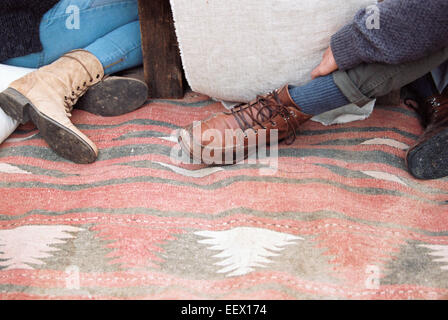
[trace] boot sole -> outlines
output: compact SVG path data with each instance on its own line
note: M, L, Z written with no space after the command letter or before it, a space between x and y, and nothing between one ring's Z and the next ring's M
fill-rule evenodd
M423 143L408 153L407 158L408 169L413 176L419 179L429 180L442 178L448 176L448 128Z
M74 132L39 112L37 108L24 96L20 93L12 88L8 88L4 92L0 93L0 104L5 113L17 121L23 124L31 120L37 127L41 135L52 149L57 154L64 158L79 164L88 164L93 162L97 159L97 154L93 148Z
M134 111L142 106L148 98L148 88L146 84L140 80L120 77L110 77L89 89L83 97L82 96L75 107L94 114L107 117L118 116Z

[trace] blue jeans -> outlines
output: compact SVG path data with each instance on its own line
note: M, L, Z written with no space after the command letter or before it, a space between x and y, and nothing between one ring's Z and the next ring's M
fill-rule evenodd
M138 13L138 5L137 0L61 0L43 16L40 26L40 36L44 51L8 60L1 63L14 66L33 68L38 68L51 63L59 58L64 54L72 50L83 48L96 56L101 62L107 75L113 73L137 66L142 64L142 57L140 27Z

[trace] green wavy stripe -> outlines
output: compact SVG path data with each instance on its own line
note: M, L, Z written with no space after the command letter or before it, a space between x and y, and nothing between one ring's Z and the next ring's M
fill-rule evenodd
M409 132L395 128L379 127L372 127L356 128L353 127L349 128L339 128L320 130L307 130L301 131L299 135L311 136L336 133L340 133L369 132L393 132L401 135L405 137L410 138L415 140L419 138L419 136Z
M163 121L159 121L148 119L135 119L111 125L104 124L100 125L86 124L79 124L75 125L80 129L85 130L92 130L109 129L118 128L127 125L149 125L165 127L173 129L177 129L181 127L172 123Z
M165 133L160 132L156 131L152 131L148 130L146 131L135 131L124 134L117 138L113 139L113 141L123 141L134 138L158 138L165 137L168 135Z
M105 208L89 207L87 208L78 208L62 211L32 210L23 215L17 216L12 216L0 215L0 221L11 221L20 220L32 216L41 215L39 216L57 217L71 214L94 213L112 215L146 215L149 217L154 217L170 219L172 218L191 219L199 219L212 222L237 215L243 214L256 219L274 219L277 221L288 220L308 222L318 221L326 219L338 219L373 227L396 229L419 233L424 235L437 237L448 236L448 230L439 232L428 231L420 228L415 228L390 222L373 221L349 216L335 211L316 211L308 212L296 211L274 212L256 210L245 207L241 207L223 211L217 214L211 215L206 215L200 213L177 211L163 211L154 209L138 207L132 208Z
M401 169L406 170L404 159L398 156L382 151L377 150L375 151L355 151L343 150L325 149L287 148L289 149L284 148L279 150L279 156L284 157L294 157L298 158L317 157L341 160L351 163L380 163L389 165Z
M198 102L194 102L190 103L174 100L154 99L155 100L150 100L150 103L161 103L166 104L183 107L199 108L206 107L213 104L217 103L217 101L211 99L204 101Z
M413 118L418 119L418 115L416 112L409 109L403 107L389 106L382 106L376 105L375 108L375 110L381 110L399 113L410 117Z
M326 164L315 163L315 165L328 169L334 173L347 178L373 178L361 172L356 170L352 170L338 166ZM414 181L414 180L401 177L397 177L401 180L408 185L408 186L425 193L429 194L446 195L448 198L448 190L444 190L425 185Z
M420 201L431 204L441 204L441 202L428 199L399 191L380 188L364 187L354 187L341 183L325 179L314 178L302 179L298 179L274 177L260 177L240 176L230 177L214 183L206 185L197 184L191 182L145 176L117 179L112 179L86 184L62 184L38 182L33 181L29 182L10 182L0 181L0 188L11 189L21 189L42 188L69 191L80 191L99 187L112 186L137 183L151 183L164 184L183 187L189 187L204 190L218 190L229 186L236 183L245 182L253 182L281 184L300 185L313 184L317 183L342 189L349 192L368 195L386 195L407 198L411 200Z
M110 148L101 149L99 154L98 161L123 158L125 157L143 155L158 154L170 156L171 152L171 148L163 145L149 144L140 144L138 145L129 145ZM7 148L0 148L0 158L5 157L16 157L14 156L30 158L43 159L54 162L70 162L60 157L49 148L45 147L25 146L16 147L12 146Z
M281 148L279 151L279 157L295 157L299 158L312 157L317 157L335 159L351 162L366 163L380 163L387 164L400 169L406 170L404 159L395 155L382 151L353 151L347 150L321 149L314 149L300 148L299 146L296 148ZM150 144L131 144L127 145L101 149L99 156L98 161L122 158L129 156L157 154L170 156L172 148L164 145ZM31 146L20 146L18 147L13 146L5 148L0 148L0 157L15 157L13 156L41 158L51 161L60 162L65 161L55 154L50 148Z
M356 146L360 145L364 142L369 140L370 139L360 138L358 139L344 139L328 140L318 143L312 145L321 146Z

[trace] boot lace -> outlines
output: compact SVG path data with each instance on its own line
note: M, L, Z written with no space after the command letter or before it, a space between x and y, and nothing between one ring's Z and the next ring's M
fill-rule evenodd
M441 96L434 96L424 101L417 101L411 98L407 98L403 101L405 105L411 108L419 114L422 120L423 125L426 126L431 123L435 123L444 120L448 115L448 100L444 101ZM425 108L424 104L428 104L428 108Z
M84 95L92 84L93 84L94 78L88 69L82 61L75 57L68 55L64 55L63 57L71 59L77 61L83 68L89 76L89 80L85 81L81 84L76 85L72 88L67 87L67 92L71 92L71 94L64 96L64 105L65 111L68 117L71 117L74 106L76 104L80 97ZM96 79L100 79L100 74L96 74ZM78 51L75 50L71 52Z
M280 100L278 93L275 91L263 96L257 96L256 100L248 104L241 104L233 108L231 112L247 138L246 130L250 129L254 130L257 134L257 130L253 126L257 125L266 130L268 128L263 124L269 121L274 128L278 125L273 119L279 115L286 121L288 137L286 140L286 144L292 144L297 138L296 128L298 128L300 124L296 118L296 113L283 104Z
M432 123L433 122L438 122L442 120L447 116L448 108L448 100L444 101L439 100L437 97L432 97L428 102L431 106L431 108L429 112L429 117Z

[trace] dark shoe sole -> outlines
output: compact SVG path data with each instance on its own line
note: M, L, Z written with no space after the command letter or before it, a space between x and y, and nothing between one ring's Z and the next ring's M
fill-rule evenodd
M134 111L142 106L148 98L148 88L146 84L139 80L130 78L118 77L109 77L89 89L84 96L83 95L75 106L75 107L97 115L109 117L110 116L119 116Z
M436 135L416 147L407 154L407 164L410 172L415 178L429 180L442 178L448 176L448 127Z
M39 112L37 108L24 96L12 88L8 88L4 92L0 93L0 105L5 112L7 114L20 123L25 123L31 120L37 127L41 135L55 153L64 158L79 164L86 164L94 162L97 157L96 151L86 142L74 132Z

